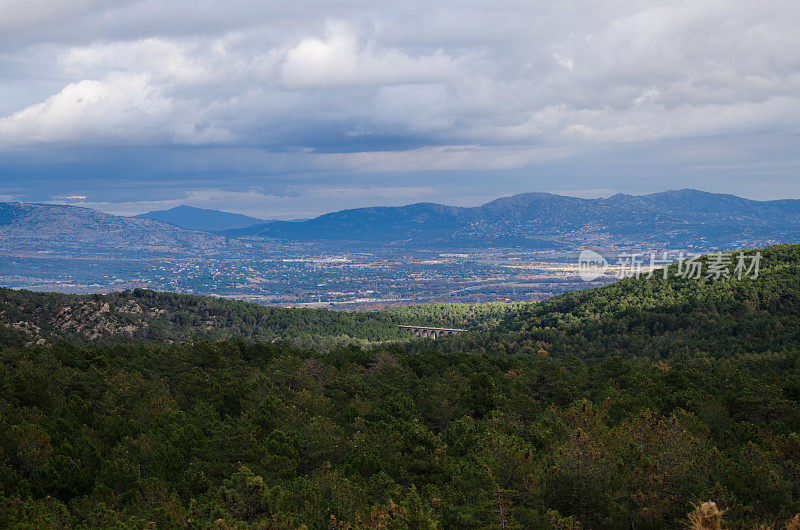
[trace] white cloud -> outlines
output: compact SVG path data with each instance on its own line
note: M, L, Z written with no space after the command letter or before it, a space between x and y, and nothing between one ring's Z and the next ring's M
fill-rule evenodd
M344 24L331 24L324 39L313 37L304 39L296 46L288 50L282 69L283 81L287 87L301 89L318 89L367 85L382 85L434 83L457 75L459 68L455 59L449 56L440 48L429 53L413 56L393 47L384 47L368 41L360 42L358 36Z
M0 38L6 52L0 59L7 82L30 84L37 95L52 86L48 96L31 105L26 96L15 110L0 119L0 147L57 143L99 145L182 145L211 144L269 148L259 167L283 171L293 166L323 169L325 164L353 171L522 167L532 162L576 155L594 146L736 134L797 134L800 86L800 12L791 0L757 3L735 0L626 2L447 3L432 7L419 1L397 4L357 1L280 4L246 1L236 10L220 0L197 2L102 2L71 0L62 25L36 11L36 4L0 0L16 14L2 23L14 30L14 40Z
M168 111L170 104L149 84L145 75L113 75L104 81L88 79L67 85L57 94L39 103L0 120L0 137L9 143L68 142L84 137L94 141L101 140L103 136L122 138L136 142L141 139L129 136L141 128L141 118L148 116L156 117Z
M190 109L188 114L181 113L181 104L166 95L144 74L111 73L102 80L86 79L68 85L59 92L40 103L33 105L0 120L0 144L18 145L44 143L89 143L103 145L110 143L144 144L152 142L199 143L217 143L231 140L231 133L206 122L200 110Z

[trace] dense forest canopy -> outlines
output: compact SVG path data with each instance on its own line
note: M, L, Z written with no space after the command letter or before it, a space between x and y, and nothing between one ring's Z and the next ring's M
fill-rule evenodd
M656 528L681 526L696 505L713 499L732 528L785 523L798 512L800 492L800 245L781 245L764 249L758 279L637 278L532 304L476 306L447 305L419 306L363 316L322 311L253 309L253 320L243 318L247 304L147 292L110 295L95 301L126 308L133 297L142 310L178 316L184 303L187 322L161 326L159 333L67 335L48 312L54 307L76 306L73 298L3 291L3 311L18 310L8 322L31 322L4 328L0 358L0 526L81 526L385 528L483 527L530 528ZM394 340L397 321L466 327L474 331L442 340ZM358 337L359 325L370 348L330 343L315 349L290 340L294 331L273 342L277 330L307 328L317 335ZM203 328L210 314L243 325ZM388 333L370 341L369 329Z

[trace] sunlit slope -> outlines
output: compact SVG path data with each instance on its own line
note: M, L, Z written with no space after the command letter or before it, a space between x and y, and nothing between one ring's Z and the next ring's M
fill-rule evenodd
M395 317L381 312L349 313L320 309L280 308L217 298L158 292L140 289L102 295L71 295L0 289L0 340L8 344L50 343L63 340L80 343L92 341L105 342L188 342L224 340L254 342L291 341L297 345L325 349L335 345L350 344L366 345L375 342L408 338L398 330Z
M451 347L476 348L493 353L533 352L542 348L554 355L602 356L615 355L665 358L677 355L706 355L721 357L747 353L780 352L800 345L800 245L778 245L747 253L762 252L758 277L752 278L752 274L718 279L676 277L677 265L671 266L666 280L660 272L650 277L628 278L603 287L564 294L541 303L519 304L497 316L497 325L487 332L463 337ZM706 265L709 255L701 259Z

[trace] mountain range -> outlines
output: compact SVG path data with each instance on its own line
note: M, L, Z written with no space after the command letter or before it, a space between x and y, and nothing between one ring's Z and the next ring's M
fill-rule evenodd
M717 194L687 189L640 196L618 194L609 198L585 199L542 193L529 193L500 198L477 207L456 207L430 203L421 203L398 207L378 207L351 209L327 214L304 222L273 222L224 232L232 237L257 236L300 241L345 240L439 246L517 246L540 248L631 243L702 248L751 246L786 241L797 241L800 236L800 200L755 201L726 194Z
M574 249L589 246L604 247L625 246L712 249L752 247L800 240L800 199L756 201L725 194L716 194L694 190L678 190L639 196L618 194L608 198L586 199L542 193L529 193L500 198L477 207L457 207L431 203L420 203L397 207L369 207L332 212L309 220L263 222L243 227L258 218L186 206L129 218L78 207L46 204L0 203L0 250L100 252L224 254L239 251L257 241L267 246L282 242L313 242L329 245L348 244L470 248L507 247Z

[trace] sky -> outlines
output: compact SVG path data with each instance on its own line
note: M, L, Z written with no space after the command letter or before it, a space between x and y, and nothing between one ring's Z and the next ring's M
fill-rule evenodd
M694 188L761 199L800 198L800 13L795 0L547 1L414 1L352 0L291 2L211 0L0 0L0 201L47 202L85 206L124 216L183 204L239 212L263 218L299 218L351 207L431 202L469 206L514 193L542 191L585 197Z

